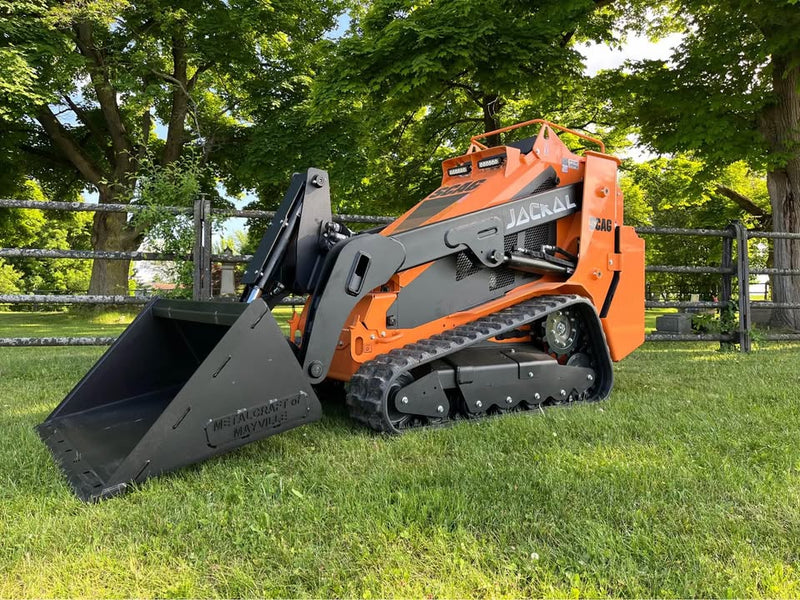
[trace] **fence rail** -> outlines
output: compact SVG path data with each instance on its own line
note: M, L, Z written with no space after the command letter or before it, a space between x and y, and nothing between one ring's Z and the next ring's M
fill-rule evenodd
M748 230L738 222L724 229L698 229L651 227L638 227L637 232L642 235L702 237L720 238L723 244L720 265L647 265L646 273L701 274L720 275L722 279L721 293L717 301L646 301L645 308L712 309L723 310L732 306L737 306L739 316L736 331L715 334L674 334L655 332L647 336L648 341L717 341L723 344L738 343L743 353L751 350L751 317L753 308L784 309L800 309L800 303L751 301L749 293L749 275L800 276L800 269L749 268L748 241L754 239L785 239L800 240L800 233L769 232ZM200 198L190 207L158 207L164 214L192 216L195 234L195 244L192 254L178 254L161 252L55 249L0 248L0 258L38 258L167 261L186 260L194 263L193 298L197 300L211 299L211 264L246 264L252 255L215 254L211 250L213 217L261 219L273 219L275 211L213 209L208 198ZM122 296L31 294L0 294L0 304L62 305L67 304L142 305L152 298L144 296ZM0 208L127 213L131 214L150 209L136 204L103 204L72 202L47 202L7 199L0 199ZM68 337L26 338L0 338L0 346L17 346L108 345L114 341L112 337ZM380 225L392 222L392 217L372 215L338 214L333 217L339 222ZM800 340L800 333L760 334L761 339L781 341ZM288 297L280 301L281 305L296 305L304 302L304 298ZM738 303L733 303L733 279L739 281Z
M0 208L7 208L93 212L113 212L131 214L153 209L148 206L129 204L70 202L33 201L28 200L0 199ZM371 224L389 224L394 218L380 215L337 214L332 217L338 221L354 223ZM275 211L223 209L217 209L212 212L220 217L253 218L271 219L275 216ZM174 215L193 215L196 209L196 203L194 207L180 207L158 206L158 211Z
M712 274L720 274L722 278L721 294L717 302L646 301L645 308L670 308L689 309L716 308L721 311L734 306L738 311L737 330L729 333L699 335L693 334L672 334L655 332L647 336L648 341L719 341L724 344L738 343L742 352L750 352L752 345L752 319L753 309L800 309L800 303L759 301L752 301L750 297L750 275L792 276L800 275L800 269L759 268L750 270L749 239L787 239L800 240L800 233L769 232L746 229L742 223L734 222L724 230L645 227L636 228L639 234L698 236L696 237L718 237L722 239L721 267L703 266L653 265L646 267L646 272ZM758 336L768 341L800 340L800 333L765 333ZM739 291L737 302L732 301L733 279L738 281Z

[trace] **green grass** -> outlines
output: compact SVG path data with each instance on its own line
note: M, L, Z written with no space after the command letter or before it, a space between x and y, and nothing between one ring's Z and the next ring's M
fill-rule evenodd
M0 312L0 337L70 337L93 336L117 336L133 320L134 314L126 312L106 312L93 315L55 311L53 312ZM278 307L273 311L284 330L288 330L286 323L292 312L292 307Z
M92 316L59 312L0 312L0 337L69 337L92 336L115 336L125 329L126 325L132 320L132 316L124 313L109 313Z
M501 418L388 439L350 423L340 402L327 401L323 421L245 447L233 453L148 482L129 495L89 506L74 499L33 430L101 354L99 348L0 348L0 597L104 596L117 597L388 596L509 597L538 596L800 597L800 447L799 346L769 345L748 356L715 352L713 344L648 344L617 366L615 391L602 403ZM82 324L70 319L0 314L0 335L17 335L26 323L38 323L45 335L106 333L112 325Z

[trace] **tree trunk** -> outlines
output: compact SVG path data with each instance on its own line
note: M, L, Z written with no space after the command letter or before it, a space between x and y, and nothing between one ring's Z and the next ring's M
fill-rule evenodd
M171 80L174 85L172 97L172 108L167 131L167 137L164 147L162 162L166 165L176 160L181 154L185 139L185 131L184 127L188 110L189 96L187 72L186 40L181 36L173 36L172 50L174 67Z
M769 172L767 178L773 213L773 230L777 232L800 232L800 163L794 167L794 177L789 169L777 169ZM776 239L774 243L774 264L776 268L789 269L800 269L800 241ZM800 302L800 276L774 276L773 281L773 298L775 302ZM800 309L776 309L773 313L772 322L776 325L800 330Z
M800 66L794 56L772 56L772 72L774 101L763 111L761 123L762 132L770 147L771 154L780 160L767 172L767 183L771 202L773 231L800 233ZM800 240L774 240L774 263L776 268L791 269L800 269ZM775 276L773 284L773 299L777 302L800 302L800 276ZM774 324L800 330L800 309L775 309L772 320Z
M499 122L496 116L502 106L499 97L495 94L484 96L482 104L484 131L485 133L499 128ZM490 147L498 146L501 142L499 133L486 138L487 145Z
M97 251L132 251L137 249L141 241L140 235L134 230L127 226L127 214L122 213L96 212L94 216L92 235L92 248ZM89 295L127 295L130 265L131 260L107 260L95 259L93 262L89 290ZM100 195L100 203L111 203L115 200L111 191Z

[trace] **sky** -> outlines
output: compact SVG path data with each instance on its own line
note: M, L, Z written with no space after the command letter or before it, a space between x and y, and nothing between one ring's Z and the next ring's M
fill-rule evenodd
M639 60L650 59L648 60L668 59L673 49L681 42L681 34L672 34L656 42L652 42L645 36L629 36L626 43L619 49L613 49L606 45L594 44L580 44L577 49L583 54L586 59L585 72L589 75L594 75L600 70L616 68L622 66L626 60L634 59Z

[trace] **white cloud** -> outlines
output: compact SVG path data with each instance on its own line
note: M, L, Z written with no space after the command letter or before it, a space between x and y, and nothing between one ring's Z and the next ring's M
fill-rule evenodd
M578 51L585 57L586 61L585 73L594 76L598 71L617 68L621 66L628 60L668 60L674 49L682 40L682 34L671 34L656 42L652 42L645 36L640 35L630 36L620 49L615 49L603 44L581 44L577 46Z

